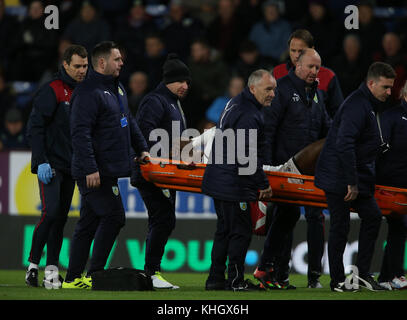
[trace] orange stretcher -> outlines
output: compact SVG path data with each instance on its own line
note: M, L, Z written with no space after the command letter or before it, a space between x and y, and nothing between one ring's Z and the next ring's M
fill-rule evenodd
M190 192L201 193L201 188L204 172L206 165L202 163L194 163L190 164L180 161L157 158L150 158L150 162L140 166L143 177L148 181L153 183L158 187ZM266 171L267 176L271 187L273 191L273 196L265 201L276 202L327 208L326 198L323 190L314 186L314 177L284 172ZM383 214L390 214L392 211L400 214L407 214L407 189L376 185L375 196L377 202Z

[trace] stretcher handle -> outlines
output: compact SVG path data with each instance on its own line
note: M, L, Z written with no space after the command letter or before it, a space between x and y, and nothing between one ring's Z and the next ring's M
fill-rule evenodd
M395 204L403 206L407 206L407 203L394 202Z
M150 163L150 157L148 156L144 158L142 163L139 159L139 157L137 157L133 160L137 163L141 165L146 165Z
M188 164L178 164L175 166L179 169L184 170L195 170L197 167L195 163L193 162L192 162Z
M304 191L313 192L316 190L314 189L308 189L299 187L298 190Z

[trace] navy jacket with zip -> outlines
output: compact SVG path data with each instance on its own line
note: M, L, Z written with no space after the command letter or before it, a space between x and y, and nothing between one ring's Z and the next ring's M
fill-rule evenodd
M338 78L336 74L331 70L327 67L321 66L317 75L318 89L320 89L323 96L324 103L328 113L331 118L333 118L337 110L338 110L344 99ZM276 79L277 80L289 73L290 69L295 69L291 61L286 62L288 63L283 63L273 68L273 74Z
M264 119L261 111L262 106L250 92L247 86L241 93L229 101L224 110L216 126L217 130L212 147L210 159L211 163L206 165L202 186L202 192L216 199L227 201L257 201L258 191L265 189L270 185L263 169L264 159L265 138L264 133ZM239 161L238 154L239 148L244 151L246 156L249 156L251 151L257 150L257 159L252 159L248 161L257 160L254 164L255 172L249 175L239 174L239 170L249 166L242 161ZM223 151L217 148L219 136L227 130L232 130L236 136L234 149L227 145L225 138L223 141ZM244 145L237 146L239 134L238 129L244 129ZM249 129L256 130L257 134L257 140L249 140ZM236 161L233 163L228 163L228 156ZM222 160L220 164L215 163L217 157Z
M79 179L97 171L102 176L117 178L130 175L133 157L144 151L148 151L147 145L135 121L132 117L128 107L126 93L123 86L119 82L117 78L101 74L93 70L89 70L88 78L77 86L72 96L71 130L73 151L72 166L72 174L75 178ZM127 117L127 126L122 126L122 117ZM122 101L122 108L119 106Z
M362 83L358 89L356 90L346 99L337 112L316 166L315 185L327 192L346 195L348 185L357 185L359 190L359 194L365 196L372 196L374 192L375 180L375 162L381 143L380 135L376 117L376 113L380 111L384 104L376 99L370 91L365 83Z
M140 103L136 116L137 123L148 145L149 150L158 143L162 146L161 150L169 154L166 155L159 152L158 156L169 156L171 146L172 146L172 139L178 139L182 133L187 127L186 120L182 112L178 106L178 96L170 91L162 81L155 89L144 97ZM141 176L140 168L138 164L134 165L131 179L131 183L133 186L140 187L148 182ZM158 140L150 139L151 132L157 129L162 130L167 133L169 138L167 147L159 138ZM173 131L173 129L178 127L179 131Z
M380 116L380 122L384 141L390 143L390 148L387 152L379 154L376 164L377 184L397 187L402 188L407 188L407 103L404 99L400 105L391 109L384 111Z
M32 173L37 173L38 164L49 163L51 167L62 171L69 174L71 173L71 161L72 153L69 116L71 107L70 102L72 92L78 83L68 75L62 66L59 71L52 80L42 86L35 95L33 102L33 108L30 115L27 127L27 137L32 150L31 167Z
M321 92L317 87L317 82L314 82L307 96L305 88L307 83L295 75L294 69L291 69L287 76L280 78L277 83L276 95L270 108L264 108L266 140L266 164L273 165L282 165L298 152L311 143L325 137L331 124L331 120L326 110Z

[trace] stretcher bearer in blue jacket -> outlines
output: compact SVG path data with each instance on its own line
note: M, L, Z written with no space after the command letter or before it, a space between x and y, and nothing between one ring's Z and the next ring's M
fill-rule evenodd
M205 170L202 186L202 191L213 198L217 217L217 224L211 256L211 265L209 274L206 284L206 290L227 290L240 291L259 290L260 288L244 278L244 266L246 254L251 241L252 227L250 202L254 202L271 197L272 191L265 173L263 170L265 149L264 121L261 109L264 107L269 108L274 96L276 81L268 70L257 70L249 76L247 87L239 94L228 102L217 124L210 159ZM246 160L243 155L250 155ZM226 262L229 258L227 269L226 271ZM250 134L257 133L254 137ZM225 270L227 274L225 278Z
M330 285L332 291L338 292L353 291L362 287L374 291L383 289L369 273L372 258L382 218L381 212L374 197L376 175L375 170L375 161L379 151L386 151L387 145L383 140L380 131L380 114L383 110L385 101L390 97L396 73L390 65L376 61L369 68L366 81L346 99L337 112L316 166L315 185L325 191L330 215L330 225L328 241L328 255L331 280ZM361 220L359 235L358 255L352 278L353 284L345 280L343 257L350 225L350 212L351 208L357 212Z
M322 286L319 280L322 270L322 258L324 253L325 237L325 217L321 208L311 207L305 207L305 218L307 222L308 272L308 288L321 288ZM336 112L344 99L337 75L330 69L321 65L317 75L318 88L322 94L322 97L329 116L333 118ZM288 74L290 70L294 68L302 51L307 48L314 48L314 39L311 33L305 29L296 29L290 36L288 43L289 61L276 66L273 70L273 74L277 81ZM276 279L281 283L287 285L289 277L289 264L291 256L293 236L293 232L291 232L284 244L282 255L276 262L275 268L276 272Z
M150 149L156 144L156 140L150 138L150 134L157 129L168 133L169 140L167 145L162 145L162 151L166 154L157 154L167 158L170 154L172 143L179 139L182 132L188 128L181 103L186 96L190 87L191 75L187 66L180 60L176 54L169 54L163 68L163 80L153 91L143 98L136 115L136 120L145 138ZM175 213L176 191L158 188L152 183L148 182L141 176L140 168L136 166L131 179L131 185L137 187L147 208L148 216L148 230L146 242L145 261L145 272L152 277L154 287L160 289L175 289L180 288L163 279L160 266L166 243L174 228L176 220ZM173 126L180 129L175 131L173 135Z
M63 55L63 62L59 71L52 80L41 87L34 98L33 107L28 124L28 137L32 149L31 168L32 173L37 174L38 178L41 203L41 217L34 230L29 260L29 265L26 276L26 285L38 287L38 267L45 244L47 244L47 259L46 276L42 282L45 287L58 289L62 286L61 278L58 274L58 268L59 256L62 244L64 227L66 222L72 199L75 183L71 175L71 158L72 154L69 118L71 106L70 102L72 93L77 84L84 80L88 69L88 55L85 47L74 45L67 48Z
M325 137L331 124L331 120L327 112L316 78L321 65L321 58L315 49L307 48L302 50L297 62L296 68L289 71L288 75L277 80L276 96L271 107L264 109L266 141L266 164L274 166L281 165L285 163L298 152L310 144ZM287 204L276 204L273 210L273 220L268 230L258 268L254 271L254 277L260 281L267 289L278 289L282 286L289 288L288 278L277 278L275 267L283 253L285 246L290 239L289 235L293 230L300 216L300 207ZM318 274L312 279L319 284ZM307 207L306 210L322 210L319 208L313 208Z
M407 81L401 91L401 105L385 111L380 117L383 140L389 144L389 151L379 154L376 164L377 184L402 188L407 189ZM404 274L404 267L405 247L407 232L407 215L401 215L394 213L385 216L388 226L387 241L383 257L381 269L378 279L379 284L390 290L407 288L407 281Z
M76 289L88 289L92 287L91 274L104 269L111 249L120 230L125 225L125 214L118 186L118 178L130 176L132 163L136 155L138 161L145 162L145 157L149 156L147 145L141 131L130 113L124 88L118 81L119 74L123 64L122 58L117 45L109 41L97 44L92 53L92 62L93 70L89 71L88 78L76 88L72 96L71 129L73 154L72 161L72 175L76 179L81 196L80 218L76 225L72 240L69 264L65 280L62 287ZM94 240L93 249L87 274L82 276L88 259L92 240Z

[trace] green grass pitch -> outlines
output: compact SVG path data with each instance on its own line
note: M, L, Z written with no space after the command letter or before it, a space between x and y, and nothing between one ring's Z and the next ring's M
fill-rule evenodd
M25 274L25 270L0 270L0 300L407 300L407 290L378 292L372 292L365 290L353 293L333 293L329 288L329 277L325 275L320 278L324 289L310 289L306 288L307 280L305 275L298 275L294 274L290 276L291 283L297 286L297 290L290 290L255 292L204 291L204 286L207 275L206 273L164 273L165 278L171 282L180 286L179 290L157 290L149 292L132 291L120 292L113 292L72 289L48 290L42 287L36 288L27 287L24 281ZM41 283L44 273L40 269L39 278ZM252 275L247 274L247 278L253 279Z

